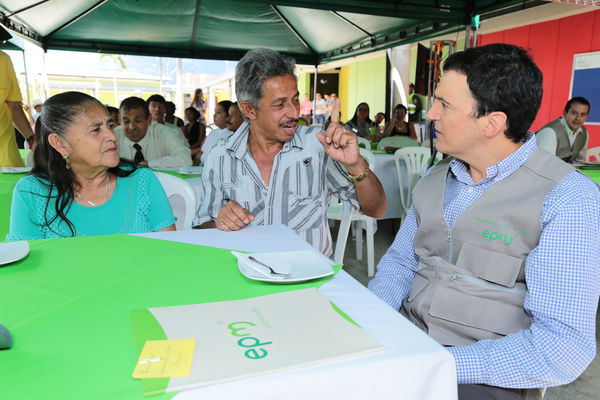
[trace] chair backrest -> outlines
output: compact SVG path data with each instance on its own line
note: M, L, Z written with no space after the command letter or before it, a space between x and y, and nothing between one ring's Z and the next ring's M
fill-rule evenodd
M412 190L414 186L418 181L425 171L431 159L431 153L429 147L407 147L396 150L394 156L399 183L400 195L404 212L408 211L412 205ZM435 157L438 161L442 159L442 154L438 152Z
M176 230L187 230L192 228L192 222L197 210L197 200L196 193L192 186L184 180L175 176L165 173L154 171L161 184L173 208L173 212L178 218L176 225ZM181 198L184 203L183 207L179 207ZM182 213L183 208L183 217L179 217Z
M408 137L400 136L389 136L391 137L386 137L380 140L377 146L378 150L383 150L387 147L398 147L396 148L413 147L418 146L418 142Z
M600 147L595 147L587 149L586 154L586 162L595 162L600 163Z
M333 259L336 264L340 264L344 262L343 261L348 234L351 227L352 219L352 214L354 213L354 209L350 205L349 201L345 201L341 203L343 208L340 218L340 224L336 241L336 245L334 251Z
M364 157L368 164L371 171L374 171L375 162L375 158L371 150L367 149L359 148L359 150L360 154Z
M364 148L360 145L364 145L365 150L366 149L371 149L371 146L370 141L362 137L358 136L357 135L358 143L360 148Z

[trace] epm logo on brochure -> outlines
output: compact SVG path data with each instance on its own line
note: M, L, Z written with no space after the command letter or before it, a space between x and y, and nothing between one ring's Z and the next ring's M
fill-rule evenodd
M230 331L232 336L237 337L242 337L236 342L240 347L248 349L244 353L245 357L252 359L261 359L267 356L269 352L263 347L272 344L272 342L261 343L259 339L252 336L246 329L257 325L251 322L239 321L231 323L227 326Z

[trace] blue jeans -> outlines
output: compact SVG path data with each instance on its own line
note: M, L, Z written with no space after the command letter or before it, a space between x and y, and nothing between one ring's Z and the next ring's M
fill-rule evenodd
M317 124L323 125L323 124L325 121L324 114L316 114L314 119L314 123Z

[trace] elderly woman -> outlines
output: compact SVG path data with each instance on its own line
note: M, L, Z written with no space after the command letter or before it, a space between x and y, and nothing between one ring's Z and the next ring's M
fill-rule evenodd
M391 120L386 124L383 135L384 137L393 136L405 136L416 141L418 141L414 126L412 123L405 121L407 113L407 109L403 104L398 104L394 109L393 115Z
M371 119L369 117L370 110L368 104L362 101L357 107L354 115L352 119L348 121L345 125L346 128L353 131L357 136L368 138L371 136L370 129L375 126Z
M53 96L45 103L41 114L36 123L36 148L34 152L34 166L30 175L19 180L13 194L9 233L6 240L33 239L174 230L175 217L160 183L152 171L120 160L118 153L118 142L113 129L113 122L105 107L95 98L80 92L67 92Z

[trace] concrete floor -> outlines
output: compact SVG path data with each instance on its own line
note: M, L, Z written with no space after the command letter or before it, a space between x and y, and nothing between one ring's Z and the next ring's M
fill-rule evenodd
M600 400L600 357L597 356L582 376L572 383L564 386L548 388L544 397L545 400L561 400L565 399L574 400ZM363 260L356 260L355 255L356 248L354 240L349 239L345 250L344 265L343 269L361 283L366 286L370 278L367 277L366 251L366 246L363 240ZM377 265L380 259L385 253L394 240L395 232L398 228L399 220L385 220L378 222L378 227L375 237L375 265ZM597 345L600 349L598 338L598 332L600 328L599 320L597 318ZM334 227L332 234L335 240L336 234Z

